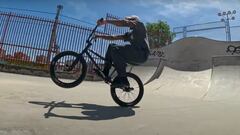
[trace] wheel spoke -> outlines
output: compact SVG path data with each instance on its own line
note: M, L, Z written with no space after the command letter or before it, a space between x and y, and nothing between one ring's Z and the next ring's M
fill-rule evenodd
M129 98L131 102L130 92L128 92L128 100Z
M115 102L121 106L133 106L137 104L141 99L142 98L144 89L143 90L143 85L140 79L135 75L131 73L127 73L127 75L130 85L130 87L125 89L116 88L111 90L112 96Z
M77 58L78 58L79 54L70 51L66 51L59 54L54 57L50 67L51 77L54 82L58 85L62 87L67 88L73 87L77 85L83 81L83 73L85 73L86 69L86 63L84 59L82 57L72 68L71 67L73 63ZM71 69L70 71L70 67Z
M131 90L130 91L126 91L121 89L116 89L116 94L119 99L124 102L132 102L138 97L135 95L139 94L135 92L137 91L131 87L130 88Z
M126 99L126 92L124 92L124 99Z
M134 93L130 91L130 95L134 98L135 98L134 94L135 95Z

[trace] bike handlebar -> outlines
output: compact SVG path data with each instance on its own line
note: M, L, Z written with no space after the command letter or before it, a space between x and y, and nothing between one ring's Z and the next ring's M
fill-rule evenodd
M87 42L89 42L93 39L90 40L90 39L95 32L99 25L100 24L97 24L92 31L87 40ZM105 19L102 18L97 21L103 21Z

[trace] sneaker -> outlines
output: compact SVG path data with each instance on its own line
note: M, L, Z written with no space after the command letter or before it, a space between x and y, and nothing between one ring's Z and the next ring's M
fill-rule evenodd
M113 82L111 86L112 87L116 88L129 87L130 85L128 80L127 77L116 77Z

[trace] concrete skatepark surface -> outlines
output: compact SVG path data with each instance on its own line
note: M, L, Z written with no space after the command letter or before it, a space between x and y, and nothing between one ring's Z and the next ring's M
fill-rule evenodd
M164 48L166 61L161 61L158 68L153 72L156 79L146 84L144 96L141 102L135 108L122 108L115 104L110 95L109 86L101 82L91 82L85 81L78 87L71 89L63 89L58 87L48 78L19 75L4 73L0 73L0 83L1 87L0 102L0 135L74 135L78 134L85 135L110 135L114 134L119 135L125 134L130 135L199 135L207 134L212 135L224 135L228 134L235 135L239 135L240 113L239 90L240 72L239 68L240 62L239 56L227 56L225 50L229 43L222 44L211 49L216 50L208 55L197 55L187 58L185 64L183 60L188 54L180 55L172 58L173 52L166 52L168 47ZM191 43L199 41L205 40L204 44L208 44L210 40L201 38L184 39L185 45L180 49L174 48L176 42L169 46L177 51L184 50L187 52L196 50L199 46L192 47ZM48 118L44 116L52 106L53 108ZM132 72L144 72L142 68ZM146 73L138 76L147 76ZM179 65L179 61L184 63ZM58 102L62 104L54 105ZM207 61L208 64L202 63ZM211 50L207 48L203 50Z
M238 125L240 120L239 115L240 111L239 106L240 102L215 102L200 100L199 99L176 96L170 96L159 92L151 88L150 84L146 86L145 94L143 99L136 108L123 108L119 107L112 101L108 86L100 82L85 82L80 86L70 90L66 90L58 87L51 82L49 78L43 78L19 75L0 73L1 76L0 81L1 86L0 111L0 135L55 135L70 135L81 134L85 135L100 134L110 135L114 134L119 135L123 134L134 135L144 135L148 134L155 135L159 134L178 135L192 134L197 135L207 134L218 135L225 135L227 134L236 135L240 133ZM55 108L50 112L54 113L49 118L45 118L43 114L47 113L49 108L43 108L53 101L60 102L65 100L65 104Z

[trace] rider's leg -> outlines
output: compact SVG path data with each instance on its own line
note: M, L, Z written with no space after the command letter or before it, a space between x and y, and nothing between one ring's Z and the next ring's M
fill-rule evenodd
M113 48L111 54L112 60L118 73L118 78L116 83L122 85L129 85L129 83L126 76L126 63L142 63L147 60L147 56L144 50L141 50L131 45L126 45L124 46L118 46Z
M122 46L117 46L119 47L114 47L112 50L111 54L112 60L115 66L115 68L118 74L117 78L115 79L112 85L114 87L130 86L129 85L129 83L126 76L126 59L124 57L123 53L125 49L124 48L126 47Z
M106 53L105 58L107 60L105 60L103 72L106 77L108 76L109 72L110 68L111 70L112 60L112 55L111 57L112 54L111 53L115 45L116 44L109 44L109 46Z

